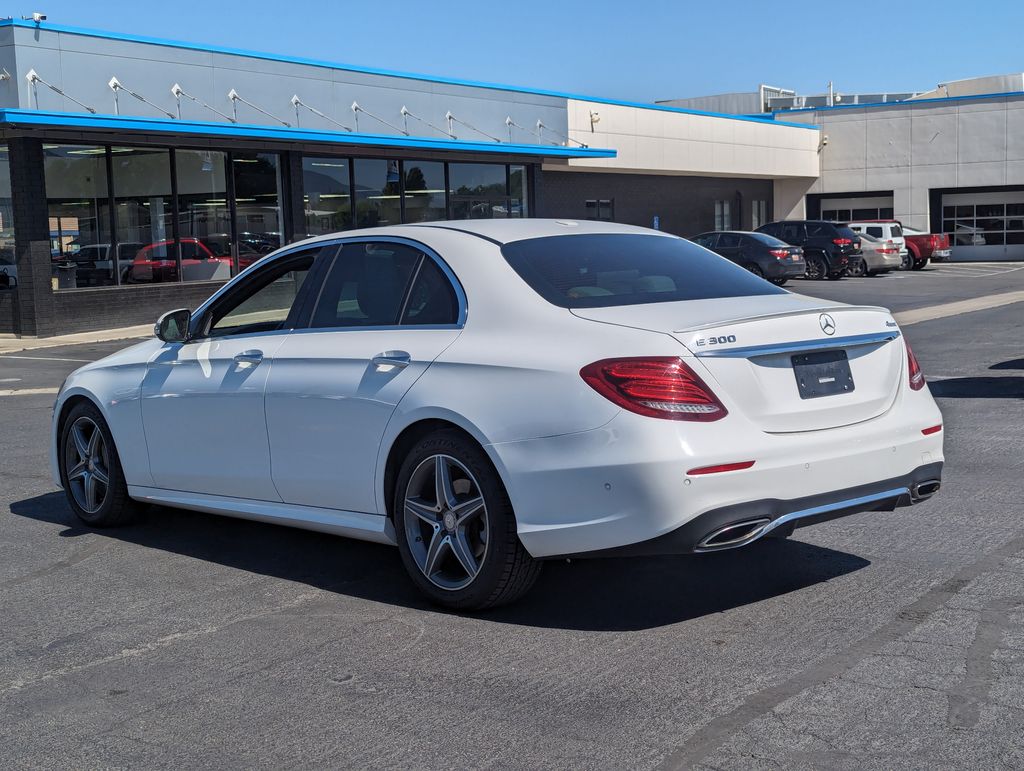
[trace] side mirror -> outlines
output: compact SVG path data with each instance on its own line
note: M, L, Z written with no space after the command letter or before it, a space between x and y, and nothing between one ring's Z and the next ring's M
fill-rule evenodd
M154 333L156 337L165 342L187 342L191 316L191 311L187 309L178 309L165 313L159 317L154 327Z

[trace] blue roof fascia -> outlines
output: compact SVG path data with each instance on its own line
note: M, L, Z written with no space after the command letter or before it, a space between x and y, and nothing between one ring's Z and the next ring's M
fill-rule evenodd
M569 147L552 145L534 145L370 134L312 129L279 127L250 124L230 124L157 118L146 118L115 115L95 115L14 109L0 109L0 124L46 127L66 127L151 132L285 141L320 142L349 145L458 151L479 153L523 155L568 158L616 158L615 149Z
M1024 91L1014 91L1012 92L1001 92L918 99L899 101L845 104L829 106L809 107L786 110L773 111L772 116L783 115L790 113L829 111L848 109L886 107L904 107L925 104L946 103L956 101L976 100L1011 97L1024 97Z
M37 24L31 21L13 18L0 20L0 28L7 26L123 41L165 46L197 51L242 56L272 61L400 78L468 87L489 89L636 108L705 116L817 130L816 126L775 120L771 117L762 118L704 111L669 106L589 96L541 89L534 89L493 83L419 74L353 65L299 57L151 37L54 24L48 22Z

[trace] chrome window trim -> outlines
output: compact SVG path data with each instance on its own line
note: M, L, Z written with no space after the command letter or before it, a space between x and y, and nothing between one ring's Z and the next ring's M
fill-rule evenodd
M458 314L456 323L447 325L427 325L401 324L374 326L305 327L293 330L293 332L377 331L384 330L445 329L463 329L468 317L468 300L460 281L450 267L436 251L422 242L407 237L386 235L378 236L365 235L356 237L342 237L332 242L340 245L360 243L394 243L415 248L434 261L449 281L455 292L458 305ZM339 252L334 259L341 257ZM316 304L312 310L315 314Z
M696 351L697 358L748 358L778 354L861 346L889 342L899 338L902 334L897 330L890 330L885 332L832 338L755 346Z

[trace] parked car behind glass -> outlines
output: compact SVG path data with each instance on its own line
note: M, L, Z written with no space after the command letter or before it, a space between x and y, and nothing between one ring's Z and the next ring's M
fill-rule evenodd
M790 220L769 223L760 227L758 231L774 236L789 244L802 247L807 265L805 276L810 279L823 279L838 280L844 276L850 264L860 256L860 239L846 224L819 220Z
M806 268L802 247L792 246L766 233L734 231L713 231L701 234L691 239L695 243L711 250L754 273L780 286L786 283L789 278L803 276Z

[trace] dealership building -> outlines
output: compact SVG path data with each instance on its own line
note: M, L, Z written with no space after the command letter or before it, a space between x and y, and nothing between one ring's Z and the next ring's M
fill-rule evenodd
M354 228L432 220L532 216L608 220L656 227L683 236L717 228L750 229L777 218L894 216L913 226L956 233L955 259L1013 259L1024 236L1024 91L943 96L914 101L780 110L637 103L403 73L16 20L1 20L0 42L0 335L43 336L147 323L168 308L197 305L221 283L273 248L312 235Z

